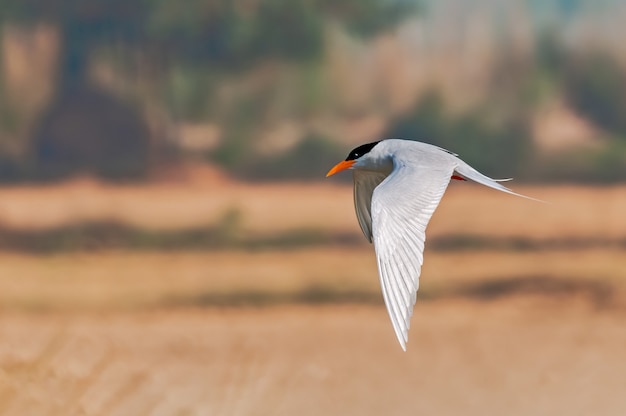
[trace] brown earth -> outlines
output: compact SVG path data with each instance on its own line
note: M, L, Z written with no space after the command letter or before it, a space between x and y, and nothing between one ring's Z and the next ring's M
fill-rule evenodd
M84 251L39 255L0 251L0 414L13 415L431 415L626 414L626 252L623 244L584 247L544 246L518 251L511 246L455 251L435 251L428 247L407 352L400 350L381 299L371 245L262 250L170 251ZM241 233L265 233L305 228L360 233L353 212L350 186L330 183L256 185L236 183L209 171L188 179L141 185L112 185L86 180L46 186L0 188L0 226L18 229L40 229L87 221L113 221L154 229L175 229L216 223L231 208L242 212ZM553 202L545 205L456 182L446 195L429 228L429 237L463 234L480 236L623 241L626 235L626 187L514 187L518 191Z
M206 252L140 253L120 252L82 253L42 256L7 254L0 255L0 415L403 415L407 414L468 415L586 414L621 415L626 411L626 335L625 252L618 250L428 253L406 354L399 348L381 300L371 248L331 249L244 252ZM297 297L316 288L326 290L322 298ZM341 296L358 291L361 297Z
M625 310L597 309L579 297L516 296L495 301L447 300L418 302L407 353L402 352L397 344L383 306L290 306L259 308L222 308L167 310L134 313L32 314L3 313L0 319L0 414L12 415L404 415L408 414L465 415L505 414L510 415L576 414L619 415L626 413L626 332L624 328Z

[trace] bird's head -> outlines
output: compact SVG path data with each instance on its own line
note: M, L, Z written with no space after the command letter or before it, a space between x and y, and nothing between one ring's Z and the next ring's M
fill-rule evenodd
M350 151L346 159L340 162L336 165L327 173L326 178L337 173L344 170L365 167L369 164L368 160L372 150L380 141L364 144Z

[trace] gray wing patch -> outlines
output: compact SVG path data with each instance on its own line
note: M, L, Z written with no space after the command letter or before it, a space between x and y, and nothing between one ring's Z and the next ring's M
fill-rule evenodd
M354 204L358 221L363 233L370 243L372 242L372 227L371 206L373 191L388 175L384 173L355 170L353 170L354 188Z

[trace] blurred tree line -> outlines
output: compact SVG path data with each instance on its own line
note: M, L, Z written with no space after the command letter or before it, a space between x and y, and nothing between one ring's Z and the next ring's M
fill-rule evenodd
M200 119L210 117L210 91L219 78L247 70L263 61L273 60L311 63L318 59L324 48L324 22L332 18L358 36L370 36L396 23L414 9L414 1L349 0L340 2L326 0L238 0L183 0L175 2L163 0L3 0L0 4L0 24L32 25L44 21L52 24L59 29L61 48L53 101L38 121L33 133L29 160L0 160L4 177L34 176L44 178L60 177L79 171L91 171L106 177L139 177L148 170L154 146L149 129L134 105L89 81L90 62L96 54L109 51L118 66L140 65L154 69L149 75L153 82L155 93L178 119ZM242 135L254 135L248 127L229 137L215 153L217 159L228 165L248 156L251 142ZM237 131L242 125L252 126L263 104L252 97L251 103L244 104L231 123ZM6 99L0 107L6 122L10 124L10 109Z
M450 115L438 91L431 91L423 96L411 111L395 119L387 132L387 137L414 137L453 150L478 169L496 177L504 173L524 180L547 182L613 182L626 180L626 69L607 53L595 51L581 52L572 51L552 28L548 28L537 37L531 61L526 62L504 54L494 69L492 93L485 104L460 115ZM559 95L574 111L599 128L598 139L606 141L605 146L574 148L545 155L541 155L532 139L532 121L537 109L545 101Z
M217 121L224 124L224 134L217 146L204 153L206 158L247 179L305 178L316 177L347 151L336 138L310 133L286 152L258 152L257 128L275 112L275 100L295 119L306 119L326 105L324 86L319 78L319 69L326 47L327 25L338 25L355 38L368 39L393 28L408 17L418 15L422 8L416 0L182 0L177 2L162 0L0 0L0 25L34 25L44 21L58 29L60 49L52 99L31 126L23 126L0 84L0 130L16 131L27 140L26 151L16 154L0 150L0 178L5 180L57 178L86 171L110 178L142 178L156 162L182 155L168 137L168 126L147 119L142 109L152 102L168 117L181 122ZM607 54L572 52L553 31L537 37L531 63L503 53L493 71L492 96L481 105L463 114L452 114L436 89L422 96L408 112L390 117L385 137L411 137L436 144L456 152L487 173L512 175L530 180L573 180L614 181L626 179L626 70ZM539 155L531 138L532 117L537 106L549 95L561 95L573 109L600 128L609 145L593 150L578 150L546 156ZM103 88L89 77L95 59L105 60L130 81L118 88ZM287 62L294 71L270 71L270 83L261 68ZM278 84L305 86L287 96ZM249 73L260 67L257 81Z

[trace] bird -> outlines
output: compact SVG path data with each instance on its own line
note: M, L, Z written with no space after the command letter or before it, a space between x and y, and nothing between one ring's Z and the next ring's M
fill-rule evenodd
M423 261L426 228L451 180L470 180L502 192L533 200L540 201L515 192L499 183L511 179L493 179L481 173L459 158L457 154L434 145L413 140L390 138L361 145L350 151L346 159L340 162L328 171L326 178L344 170L352 170L354 183L353 194L356 214L361 230L369 242L374 244L381 287L385 305L401 348L406 351L410 321L415 303Z

